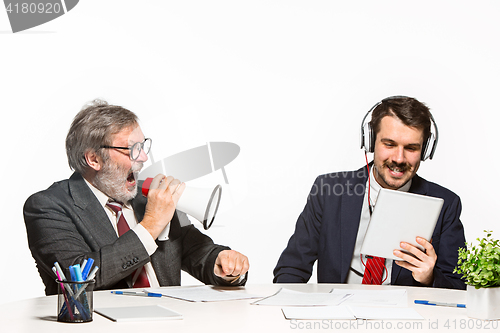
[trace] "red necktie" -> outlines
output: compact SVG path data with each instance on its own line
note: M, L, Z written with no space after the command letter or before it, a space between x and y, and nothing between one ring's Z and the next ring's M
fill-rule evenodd
M377 257L373 256L368 258L366 265L364 274L362 284L372 284L381 285L384 268L385 258Z
M129 226L123 215L122 208L122 204L118 202L114 201L109 201L106 205L114 211L116 215L117 219L117 226L119 237L125 233L130 230ZM139 274L133 286L135 288L143 288L150 287L149 281L144 266L140 269L136 270L132 276L135 277L135 275Z

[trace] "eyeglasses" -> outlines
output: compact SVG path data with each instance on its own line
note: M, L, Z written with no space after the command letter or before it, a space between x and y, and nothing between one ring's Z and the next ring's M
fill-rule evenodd
M138 142L136 143L130 147L121 147L104 145L99 148L118 149L122 149L129 150L130 152L130 159L134 161L138 159L142 151L146 154L148 154L151 148L152 142L151 138L147 138L142 142Z

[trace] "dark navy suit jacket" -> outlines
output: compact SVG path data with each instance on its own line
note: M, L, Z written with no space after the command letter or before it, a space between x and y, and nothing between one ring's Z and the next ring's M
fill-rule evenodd
M332 173L319 176L312 187L307 203L297 222L295 231L280 257L274 272L274 283L306 283L311 276L313 264L317 259L317 283L345 283L350 267L359 225L368 174L365 167L355 171ZM437 261L435 265L433 287L461 289L465 289L465 285L458 275L452 273L457 264L459 247L465 247L464 229L460 220L461 206L460 198L448 189L430 182L416 175L413 179L409 192L436 197L445 199L432 238L432 244L437 254ZM391 285L421 286L421 284L414 280L410 271L397 265L392 266Z

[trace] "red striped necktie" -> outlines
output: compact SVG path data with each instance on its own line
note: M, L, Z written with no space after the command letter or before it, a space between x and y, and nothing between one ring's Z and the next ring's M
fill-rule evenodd
M117 226L119 237L125 233L130 230L130 228L123 214L122 210L123 206L121 203L114 201L109 201L106 205L115 212L117 220ZM149 281L144 266L142 268L138 269L134 272L132 276L134 281L135 276L138 275L133 285L133 288L143 288L150 287Z
M370 284L381 285L384 268L385 258L377 257L373 256L368 258L366 265L364 274L362 284Z

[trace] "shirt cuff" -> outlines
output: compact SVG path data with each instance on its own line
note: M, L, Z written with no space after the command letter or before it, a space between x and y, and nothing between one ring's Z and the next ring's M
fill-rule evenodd
M230 277L232 278L226 277L219 277L224 280L228 283L232 285L238 285L247 277L248 271L246 274L240 275L236 277Z
M134 231L150 256L155 252L158 247L155 241L151 235L141 224L137 224L132 230Z

